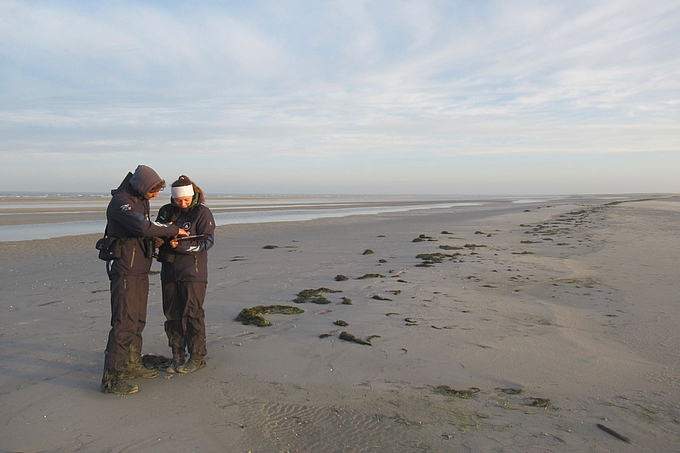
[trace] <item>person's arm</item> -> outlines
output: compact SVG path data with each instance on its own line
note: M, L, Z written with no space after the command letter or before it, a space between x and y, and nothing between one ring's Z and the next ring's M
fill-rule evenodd
M172 224L172 221L168 221L170 217L170 209L167 207L170 205L165 205L160 208L157 216L156 217L156 222L167 224ZM173 237L163 237L161 238L156 238L156 247L160 247Z
M171 240L170 243L176 253L185 254L194 254L207 251L214 245L214 236L215 224L213 216L211 212L208 208L203 206L201 214L196 223L196 238L178 241L179 240Z
M189 236L186 232L180 228L174 225L151 221L146 219L144 213L134 208L131 203L126 202L126 200L121 200L118 207L110 212L111 218L121 225L134 237L164 237Z

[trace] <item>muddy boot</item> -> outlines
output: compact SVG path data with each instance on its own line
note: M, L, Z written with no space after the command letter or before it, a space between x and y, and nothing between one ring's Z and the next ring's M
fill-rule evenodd
M177 367L182 366L185 362L185 353L179 349L173 348L173 360L171 364L167 369L166 372L172 374L177 373Z
M191 373L206 366L206 362L203 356L191 356L188 362L184 364L177 367L176 371L181 374L186 374Z
M138 392L138 386L125 381L122 374L116 374L105 371L101 384L101 393L111 393L119 395L130 395Z
M127 371L124 373L123 378L132 379L138 378L145 379L150 379L158 376L158 370L154 369L149 369L144 366L142 360L141 353L136 347L131 345L129 349L128 362L127 360L128 367Z

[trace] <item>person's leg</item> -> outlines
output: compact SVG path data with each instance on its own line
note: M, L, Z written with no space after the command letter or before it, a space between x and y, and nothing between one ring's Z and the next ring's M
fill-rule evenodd
M132 290L130 282L126 276L115 276L110 279L111 305L111 327L105 352L104 374L101 385L101 391L106 393L129 394L138 392L137 386L128 384L124 380L124 374L126 370L129 350L137 331L135 310L134 306L137 297Z
M126 378L143 378L145 379L154 378L158 375L158 371L154 369L149 369L144 366L142 359L142 347L143 343L142 334L146 323L149 283L148 274L141 275L129 276L128 281L132 288L132 292L136 295L130 315L135 325L135 333L128 351L128 358L127 367L125 375Z
M177 368L177 371L184 374L192 372L205 366L205 357L207 353L205 318L203 306L205 298L207 286L207 282L182 282L182 292L186 305L183 316L186 328L185 336L190 355L190 360L185 364Z
M149 288L149 278L148 274L131 276L130 279L134 287L134 292L137 296L134 307L135 311L133 315L135 319L136 325L135 336L132 343L135 347L135 348L141 352L143 343L142 333L145 327L146 323Z
M184 306L178 287L178 282L171 281L162 283L163 308L166 319L164 327L168 341L168 345L172 348L173 361L166 371L170 373L174 373L177 366L181 365L185 362L186 348L182 318Z

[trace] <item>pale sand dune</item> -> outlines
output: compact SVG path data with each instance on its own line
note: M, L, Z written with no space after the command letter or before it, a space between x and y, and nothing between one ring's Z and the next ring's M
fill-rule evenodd
M98 235L2 244L0 323L0 396L0 452L147 451L323 452L424 451L676 451L680 441L680 344L677 270L680 266L680 199L668 198L607 205L574 205L518 207L503 216L460 209L315 220L310 222L219 227L217 244L210 254L211 272L206 308L209 346L208 367L194 374L139 381L140 394L119 398L98 392L108 325L108 280L92 246ZM145 353L166 354L158 276L152 276L148 324L145 331ZM261 328L233 322L241 308L274 304L295 305L305 310L304 314L267 316L275 325ZM329 305L292 303L299 291L322 287L340 291L326 294ZM420 253L450 254L431 267L416 267ZM339 340L342 330L371 341L369 346ZM597 427L597 423L626 437L630 444ZM422 233L433 240L412 242ZM382 274L375 278L357 279L366 274ZM339 273L349 280L334 281ZM451 390L471 391L456 396Z

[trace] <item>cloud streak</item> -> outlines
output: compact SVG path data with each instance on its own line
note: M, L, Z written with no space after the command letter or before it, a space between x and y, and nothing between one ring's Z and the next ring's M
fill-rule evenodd
M323 2L310 6L303 2L254 2L237 6L206 2L196 8L185 2L164 3L6 2L0 4L0 83L9 88L0 92L0 154L16 166L2 176L20 186L28 167L18 157L32 156L34 165L70 164L89 155L112 160L116 169L134 167L134 155L149 163L192 155L228 169L230 159L237 159L249 170L264 158L292 168L306 157L325 169L331 164L358 175L364 162L413 156L428 162L434 175L439 162L449 166L473 156L554 156L555 165L564 156L631 153L650 155L649 168L664 171L669 154L654 162L660 153L680 153L680 53L676 48L680 33L680 2L673 0L548 3L528 0L475 2L399 1L392 4L360 0ZM408 179L412 166L392 167L392 178L382 178L385 191L398 191ZM636 186L622 182L601 191L634 190ZM551 192L543 179L536 179L533 191ZM291 182L280 176L278 190L285 193ZM432 190L446 188L446 178L442 175ZM658 191L679 190L679 186L665 183ZM498 177L481 171L480 180Z

